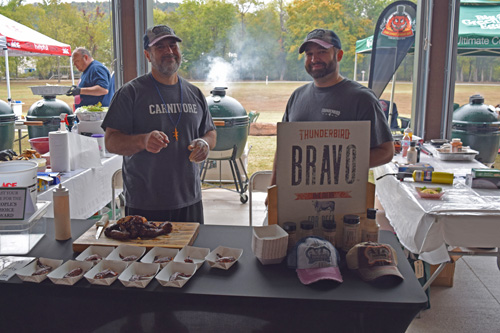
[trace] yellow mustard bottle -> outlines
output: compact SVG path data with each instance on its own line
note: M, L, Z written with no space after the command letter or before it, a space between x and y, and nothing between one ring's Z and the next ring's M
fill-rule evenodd
M415 182L428 182L444 184L453 184L454 177L453 173L441 172L430 171L420 170L415 170L413 173L413 178Z

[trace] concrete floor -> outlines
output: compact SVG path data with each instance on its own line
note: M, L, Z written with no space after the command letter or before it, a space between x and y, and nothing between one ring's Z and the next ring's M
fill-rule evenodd
M495 257L463 257L456 262L453 287L441 287L431 286L431 292L430 296L431 308L422 312L419 317L414 319L406 333L477 332L485 333L492 332L500 332L500 271L497 266ZM242 204L238 193L222 189L205 189L203 193L205 224L232 225L249 225L249 203ZM266 212L264 204L266 193L253 192L253 226L262 225Z

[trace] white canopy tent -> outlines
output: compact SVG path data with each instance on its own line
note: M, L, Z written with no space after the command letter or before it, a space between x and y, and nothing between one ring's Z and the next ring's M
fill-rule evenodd
M0 47L3 51L3 56L5 57L8 103L11 99L8 56L65 56L69 57L71 72L71 77L74 85L74 78L71 55L71 46L67 44L62 43L44 35L11 19L0 14Z

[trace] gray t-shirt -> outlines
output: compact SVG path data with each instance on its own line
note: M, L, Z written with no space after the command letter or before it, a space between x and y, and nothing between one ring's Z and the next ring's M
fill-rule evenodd
M189 161L190 152L187 147L193 139L201 137L209 131L215 129L208 107L207 102L200 89L179 77L179 81L182 86L182 103L179 83L175 85L164 85L154 80L152 74L146 74L131 81L124 85L114 96L106 116L102 124L102 128L110 127L126 134L143 134L156 130L163 131L169 138L170 142L167 147L156 154L144 150L133 155L123 157L123 174L126 205L133 208L151 210L170 210L182 208L199 202L201 198L200 165ZM178 142L174 136L174 130L177 124ZM155 82L161 93L161 98L155 86ZM182 106L183 113L179 112Z
M317 87L312 82L300 87L293 92L287 104L286 110L282 122L312 121L346 121L367 120L371 121L371 132L370 147L372 148L389 141L393 141L391 132L384 114L376 97L372 91L358 83L344 78L342 81L330 87L323 88Z

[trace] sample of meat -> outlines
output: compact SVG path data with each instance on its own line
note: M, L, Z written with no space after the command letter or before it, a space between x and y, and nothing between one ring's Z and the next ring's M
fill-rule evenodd
M103 279L117 276L118 274L118 273L110 269L106 269L98 273L94 276L94 279Z
M52 271L53 268L51 266L45 265L40 262L40 260L37 260L37 265L38 269L31 275L34 276L39 275L43 275L47 274Z
M135 239L139 237L142 238L154 238L161 235L166 235L172 231L172 224L169 222L165 222L158 225L148 221L144 217L135 215L133 216L127 216L118 220L116 223L106 228L104 232L105 236L111 238L120 240Z
M82 274L83 274L83 269L79 267L78 267L74 269L73 269L63 276L63 278L76 277Z

